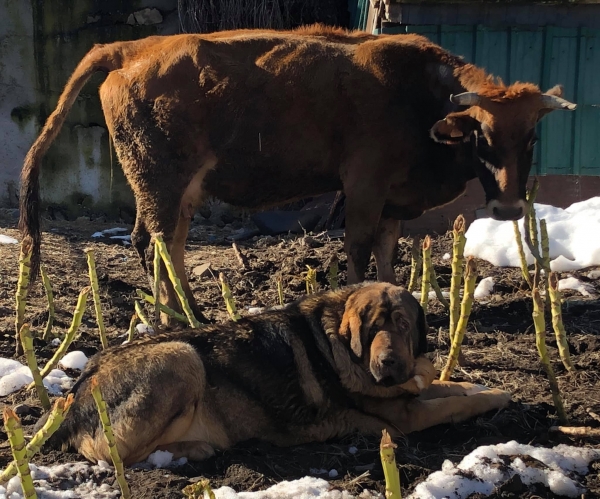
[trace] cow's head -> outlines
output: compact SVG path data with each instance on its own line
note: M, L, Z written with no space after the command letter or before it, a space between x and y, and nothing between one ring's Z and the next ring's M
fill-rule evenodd
M438 142L454 146L468 142L474 156L478 176L485 190L487 210L494 219L503 220L514 220L522 217L526 210L526 185L532 162L534 144L536 140L535 128L538 121L545 115L555 109L574 110L577 106L562 98L562 86L556 86L543 94L536 85L517 83L507 87L490 83L484 86L477 92L467 92L450 96L450 100L457 105L466 107L466 109L451 113L435 124L431 130L431 137Z

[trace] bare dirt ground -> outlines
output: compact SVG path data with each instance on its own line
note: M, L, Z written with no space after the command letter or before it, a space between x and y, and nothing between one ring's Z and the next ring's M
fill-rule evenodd
M557 421L546 379L539 362L532 328L530 300L519 270L497 268L478 260L481 277L494 276L495 293L485 302L475 304L464 347L467 365L455 372L454 379L475 382L512 391L514 401L508 409L461 424L446 425L410 435L398 443L397 456L404 492L412 490L429 472L439 469L446 458L456 462L477 446L513 440L550 447L560 443L598 447L599 439L576 440L547 431ZM229 485L237 490L259 490L285 479L295 479L311 473L310 468L338 471L331 485L357 493L364 488L385 490L378 452L378 439L356 436L339 441L283 449L251 441L206 461L168 470L127 470L134 497L173 498L182 497L181 490L192 478L207 477L213 486ZM207 316L221 322L227 318L216 277L222 270L229 280L238 308L277 305L276 278L282 276L286 302L306 292L301 275L309 265L318 269L318 285L327 288L326 263L334 253L340 260L340 284L345 284L345 258L341 240L322 240L306 245L301 237L259 237L238 244L249 260L250 270L242 270L226 237L243 226L238 222L219 229L202 223L194 225L188 245L187 263L193 289ZM105 320L111 345L121 343L129 325L136 288L150 291L134 250L115 241L91 238L91 233L116 225L79 220L75 222L48 222L43 237L43 259L54 289L57 316L53 334L63 335L69 325L78 294L88 281L84 247L95 247ZM573 292L565 292L564 318L572 357L578 372L567 373L559 361L554 336L548 333L548 348L572 425L600 427L589 411L600 415L600 302L594 297L585 298ZM18 245L0 245L0 357L14 357L14 294L17 278ZM438 302L429 302L430 351L439 368L447 353L448 316ZM89 356L100 348L92 306L88 307L77 339L71 349L82 350ZM43 289L39 282L31 288L26 317L36 331L42 331L48 315ZM30 408L22 418L27 432L42 413L35 395L22 390L0 400L0 406L26 403ZM449 286L450 266L441 256L452 248L449 234L434 237L434 264L442 287ZM557 497L542 486L496 492L493 497L544 498ZM396 269L400 284L406 284L409 273L410 240L400 240ZM600 463L594 463L585 483L589 491L585 497L600 497ZM36 457L35 462L41 464L82 460L77 454L50 453ZM4 431L0 429L0 468L8 464L10 452ZM54 348L36 339L36 351L40 364L50 357ZM0 228L4 234L19 238L13 220L0 220ZM195 276L192 269L209 261L214 275ZM586 271L571 273L591 283L600 294L600 282L585 278ZM371 265L368 278L375 278L375 267ZM355 446L359 451L351 455L348 447Z

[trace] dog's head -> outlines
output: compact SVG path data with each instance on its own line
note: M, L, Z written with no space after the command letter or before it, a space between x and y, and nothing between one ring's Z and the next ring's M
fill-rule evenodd
M339 334L346 339L351 350L358 359L359 363L369 372L376 383L385 386L390 386L405 383L412 375L415 358L427 351L427 327L423 310L417 300L403 288L385 283L375 283L359 287L348 297L341 323Z

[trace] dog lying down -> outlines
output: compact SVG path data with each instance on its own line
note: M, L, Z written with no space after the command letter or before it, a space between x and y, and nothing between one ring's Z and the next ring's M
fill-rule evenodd
M72 447L92 461L109 460L109 454L91 391L91 379L96 376L108 408L119 452L126 466L141 461L156 450L168 450L177 458L184 456L192 460L201 460L244 440L258 438L280 446L289 446L341 437L355 431L380 435L383 428L396 436L440 424L460 421L507 405L512 397L506 392L467 383L434 381L435 369L425 356L427 326L422 308L412 295L402 288L382 283L346 287L342 290L309 295L282 309L244 318L240 321L148 337L128 344L107 349L92 358L71 391L74 395L74 403L64 422L46 445L65 450Z

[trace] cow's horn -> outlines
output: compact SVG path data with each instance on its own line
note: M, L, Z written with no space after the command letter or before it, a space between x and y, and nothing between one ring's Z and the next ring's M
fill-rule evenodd
M564 109L572 111L576 109L577 105L566 100L560 97L554 95L542 94L542 104L543 108L548 109Z
M475 92L465 92L460 94L454 95L450 95L450 101L458 105L469 106L478 105L481 101L481 97Z

